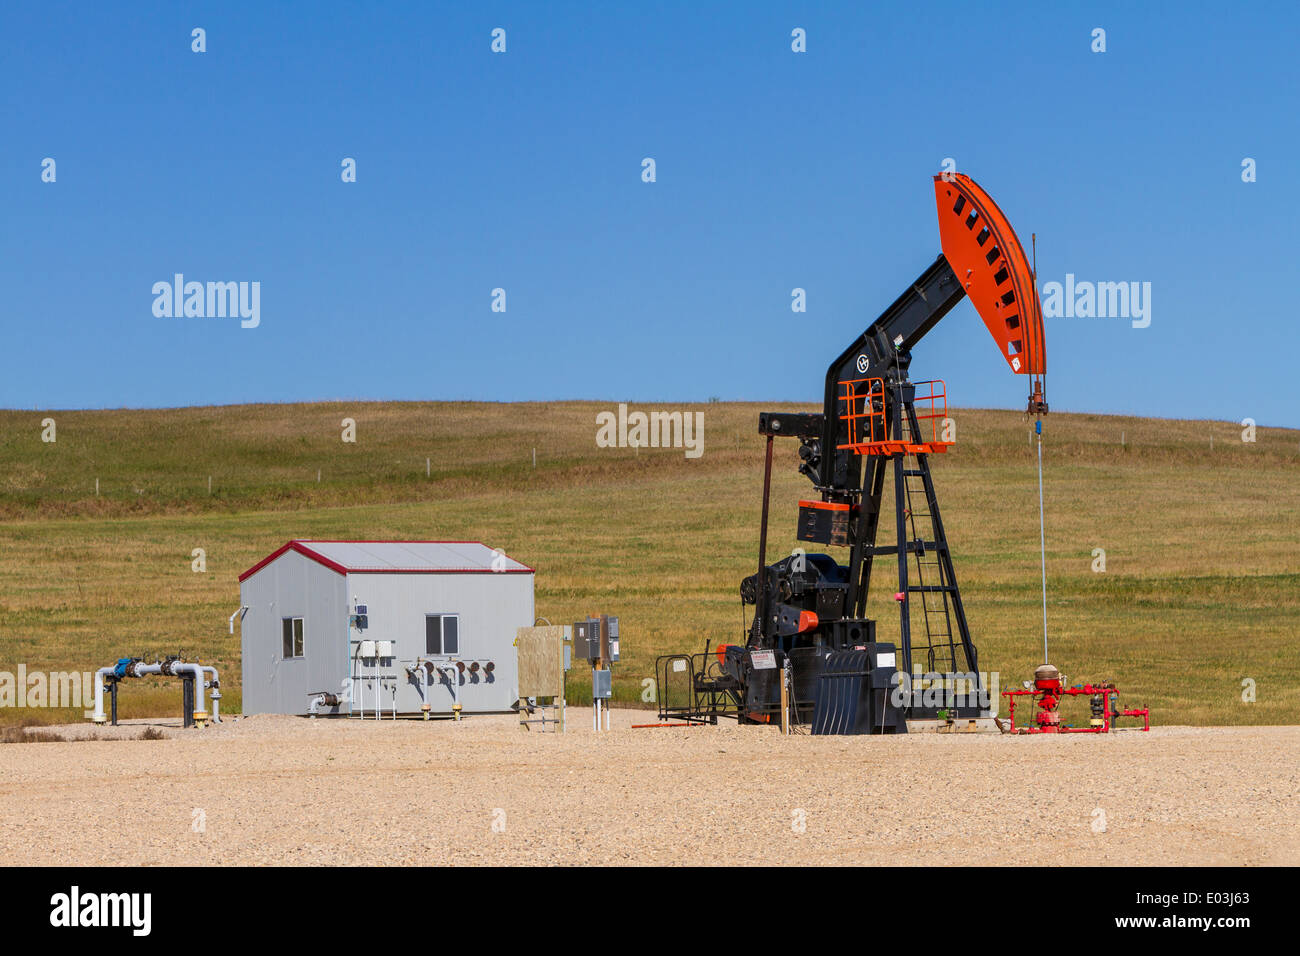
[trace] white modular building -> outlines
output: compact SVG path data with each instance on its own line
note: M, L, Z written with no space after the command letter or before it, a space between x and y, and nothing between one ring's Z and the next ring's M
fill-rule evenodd
M534 624L534 570L481 542L292 540L240 575L243 713L373 716L506 712L517 702L516 629Z

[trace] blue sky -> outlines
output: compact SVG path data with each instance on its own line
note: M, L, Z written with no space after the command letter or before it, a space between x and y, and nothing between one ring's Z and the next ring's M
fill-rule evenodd
M1296 364L1297 213L1289 181L1299 152L1295 4L813 4L40 4L6 4L0 15L0 275L7 359L0 406L27 408L150 406L330 399L817 400L825 366L940 252L931 178L949 156L995 197L1026 243L1037 232L1039 279L1151 282L1151 326L1136 330L1122 317L1048 321L1048 393L1053 409L1238 420L1300 427ZM913 378L944 377L955 406L1023 407L1026 380L1010 374L971 306L964 302L914 351ZM243 330L237 319L155 318L152 285L181 272L190 280L261 282L261 325ZM807 314L790 312L792 288L807 289ZM340 181L342 158L356 158L357 183ZM792 53L790 31L807 30L807 53ZM192 28L206 29L207 53L191 52ZM507 30L504 55L489 50L494 27ZM657 182L641 182L642 158L655 158ZM491 312L492 289L505 288L507 312ZM1257 161L1257 182L1241 182L1243 158ZM56 160L56 182L41 182L43 158ZM1091 52L1095 27L1106 29L1106 53Z

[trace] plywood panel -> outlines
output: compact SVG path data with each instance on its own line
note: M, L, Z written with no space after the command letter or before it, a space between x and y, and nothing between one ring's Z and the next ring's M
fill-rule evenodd
M563 692L563 626L518 627L516 642L518 661L519 696L524 698L531 697L559 697Z

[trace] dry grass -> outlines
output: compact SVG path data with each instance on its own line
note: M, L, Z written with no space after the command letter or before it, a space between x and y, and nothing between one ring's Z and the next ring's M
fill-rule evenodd
M73 739L49 728L49 725L36 724L29 722L0 726L0 744L33 743L63 743L72 740L77 742L86 741L104 741L128 739L147 740L165 740L168 736L162 731L153 727L147 727L137 735L130 737L117 732L101 733L94 731L87 733L78 733Z
M594 415L611 404L338 403L136 411L0 413L0 576L0 670L93 670L124 654L186 651L221 668L225 711L239 711L239 649L225 622L238 603L237 574L290 537L471 538L497 546L537 568L537 612L555 622L602 610L621 615L626 638L615 690L622 700L637 701L657 653L738 638L742 625L737 583L756 566L762 447L755 424L759 411L797 405L705 404L705 455L688 461L680 450L597 449ZM1300 432L1261 428L1257 444L1243 444L1235 424L1053 414L1046 424L1049 609L1054 658L1071 678L1116 678L1129 701L1151 703L1157 722L1274 724L1300 721L1300 664L1291 644L1300 622ZM959 445L935 464L936 480L982 667L1002 672L1004 685L1028 675L1040 652L1036 475L1028 426L1016 412L956 411ZM779 444L773 494L772 555L792 545L796 502L811 486L795 472L795 445ZM144 680L123 686L122 715L173 714L181 704L175 684ZM40 418L58 421L58 442L40 442ZM894 628L891 603L875 607L883 636ZM357 444L339 441L344 416L357 420ZM1094 547L1107 550L1107 572L1090 571ZM1240 700L1245 677L1258 681L1257 703ZM207 573L190 570L194 548L206 549ZM80 720L76 708L48 715Z
M67 739L60 733L47 729L43 726L25 723L0 727L0 744L35 743L63 742Z

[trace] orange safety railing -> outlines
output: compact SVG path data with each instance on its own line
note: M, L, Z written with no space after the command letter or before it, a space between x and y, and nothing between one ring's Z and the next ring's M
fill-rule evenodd
M839 397L843 407L839 418L847 424L848 442L836 448L852 450L859 454L889 455L896 454L924 454L945 452L952 442L940 440L942 424L948 417L946 398L946 384L941 380L913 383L916 390L913 407L920 433L905 439L889 436L889 424L886 418L884 381L878 377L840 381L843 392Z
M843 407L839 418L847 424L848 444L837 445L837 449L845 449L887 439L888 426L885 419L883 379L879 377L845 380L839 383L844 392L839 396Z

